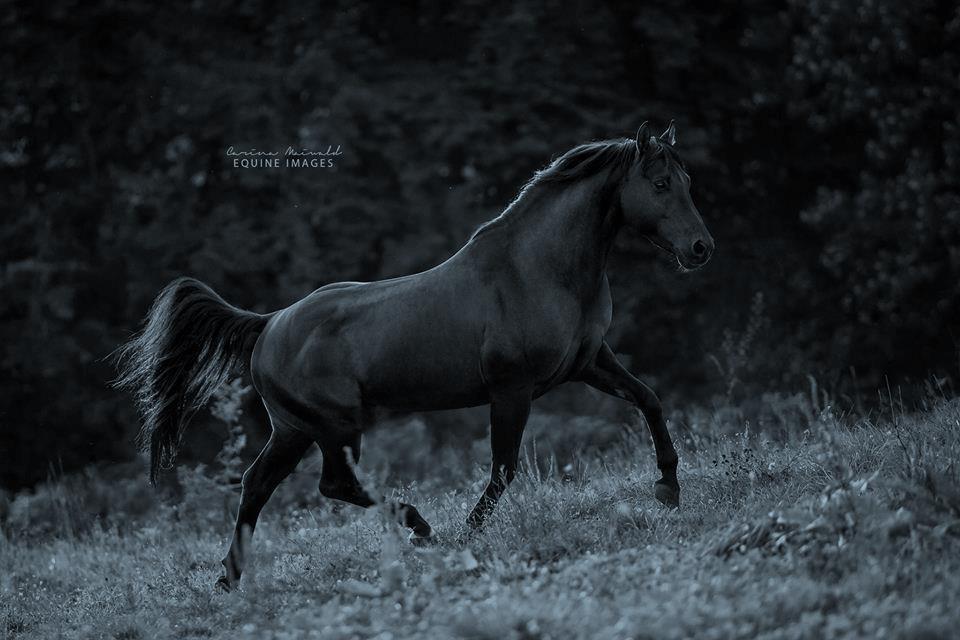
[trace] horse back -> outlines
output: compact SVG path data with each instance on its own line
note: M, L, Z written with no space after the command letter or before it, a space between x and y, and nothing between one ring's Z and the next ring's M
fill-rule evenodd
M257 342L251 365L256 386L268 402L271 388L293 393L297 401L309 407L383 407L406 410L442 409L483 404L487 399L478 364L486 304L476 278L466 269L437 269L396 279L366 283L338 283L323 287L273 317Z

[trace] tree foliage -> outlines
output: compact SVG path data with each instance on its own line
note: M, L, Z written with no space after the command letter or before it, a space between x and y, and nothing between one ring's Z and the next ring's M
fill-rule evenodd
M632 134L642 120L679 122L679 146L694 176L693 195L718 242L717 255L705 271L685 277L641 239L625 235L610 267L617 310L611 340L665 395L702 400L726 386L711 367L731 332L751 325L751 301L763 294L766 330L751 338L754 382L784 387L813 374L835 384L852 366L865 386L882 378L956 372L957 277L960 272L958 13L953 4L926 0L905 5L889 0L739 3L736 7L681 3L461 3L455 8L422 4L416 11L345 1L281 11L267 1L195 2L186 9L135 2L57 0L44 4L8 3L3 9L0 159L5 223L1 231L0 326L4 391L0 396L4 485L26 484L47 473L48 461L60 459L65 467L130 455L134 420L128 400L109 391L109 353L133 331L158 289L177 275L198 276L236 305L262 311L283 307L327 281L380 279L429 267L458 248L477 224L499 213L534 170L580 141ZM326 147L342 146L335 169L242 170L233 167L226 148Z

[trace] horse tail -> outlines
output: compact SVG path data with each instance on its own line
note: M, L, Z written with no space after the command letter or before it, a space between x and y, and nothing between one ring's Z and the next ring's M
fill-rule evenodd
M232 369L249 358L256 337L262 331L270 317L239 309L228 304L207 285L193 278L178 278L165 287L156 298L147 316L143 330L120 348L118 360L119 376L113 386L133 392L143 423L137 439L140 450L150 451L150 482L155 485L160 469L172 467L184 431L190 419L228 377Z

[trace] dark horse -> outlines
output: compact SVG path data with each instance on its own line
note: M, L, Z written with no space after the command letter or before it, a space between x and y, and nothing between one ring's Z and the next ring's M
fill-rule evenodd
M577 380L633 403L643 413L653 438L661 478L655 484L655 498L669 506L678 506L677 458L656 394L621 365L604 339L613 312L605 264L620 227L628 225L674 256L685 270L704 265L715 245L689 195L690 178L675 148L673 122L661 136L651 135L645 122L635 138L583 144L565 153L535 175L501 215L483 225L457 253L438 266L418 274L370 283L337 283L324 286L285 309L264 315L236 309L199 281L182 277L167 286L154 302L142 332L122 349L119 386L134 391L144 420L140 443L151 453L151 481L172 462L188 419L229 376L231 369L249 359L251 376L272 421L272 436L244 476L235 532L219 584L228 589L240 579L246 532L252 532L263 505L314 442L319 445L324 461L318 490L325 496L368 508L376 502L355 477L352 463L360 457L362 434L378 410L419 411L490 405L492 460L489 482L467 522L479 528L515 475L521 438L533 400L563 382ZM389 505L415 541L431 537L431 528L411 504Z

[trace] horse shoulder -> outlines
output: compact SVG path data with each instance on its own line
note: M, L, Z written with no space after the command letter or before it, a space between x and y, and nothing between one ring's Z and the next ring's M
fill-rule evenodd
M584 301L562 290L518 291L508 287L502 291L496 291L494 296L496 312L488 317L481 344L480 362L483 379L488 386L498 386L527 383L543 385L565 378L568 370L577 369L598 350L610 321L609 291L598 293L595 300Z

